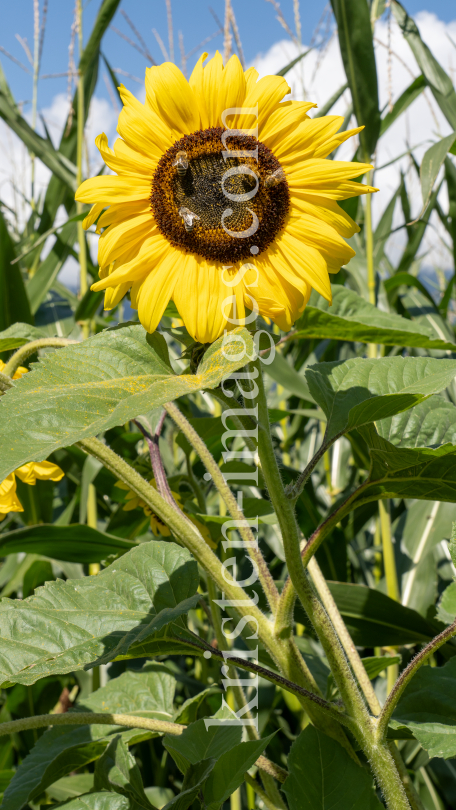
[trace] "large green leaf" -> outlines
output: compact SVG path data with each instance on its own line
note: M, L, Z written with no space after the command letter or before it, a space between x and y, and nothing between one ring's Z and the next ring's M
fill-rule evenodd
M165 735L162 742L175 761L180 770L185 774L189 767L209 758L218 759L241 742L242 736L242 725L230 723L231 722L209 725L206 729L205 720L201 719L189 725L180 736ZM214 717L221 719L229 720L232 716L222 708Z
M444 628L440 623L423 618L419 613L402 605L379 591L365 586L351 583L329 582L327 583L352 637L356 645L368 647L383 646L402 646L408 644L417 644L429 641ZM298 604L295 611L301 622L304 616Z
M245 364L245 351L252 357L253 341L246 329L238 328L233 331L231 340L225 345L223 336L210 346L196 374L175 375L170 366L166 343L159 333L148 335L141 325L134 324L104 331L82 343L71 345L44 357L0 401L0 481L24 462L45 458L54 450L119 425L168 401L183 395L218 386L222 378Z
M387 313L377 308L353 291L336 284L333 288L333 301L331 306L320 296L313 294L299 322L296 337L368 342L387 345L419 347L431 349L451 349L456 351L456 344L445 339L436 339L431 329L413 322L394 313Z
M395 415L389 418L376 421L376 428L380 436L397 447L411 448L416 447L436 447L446 443L456 444L456 408L452 403L440 396L432 396L412 409Z
M448 444L435 449L427 448L408 449L398 448L383 440L381 448L371 449L371 457L370 486L364 492L363 497L374 498L389 498L393 497L445 501L456 504L456 447Z
M196 593L199 581L197 566L188 551L172 543L153 541L133 549L96 576L73 580L50 582L36 591L35 595L23 600L4 599L0 604L0 679L3 684L21 683L29 684L46 675L90 668L97 664L106 663L119 655L126 655L133 643L140 644L195 605L199 597Z
M16 322L0 332L0 352L11 351L22 346L31 341L48 336L46 332L39 328L32 326L27 323Z
M331 0L337 23L340 48L346 74L352 97L354 110L358 125L366 127L359 135L364 159L367 163L375 150L379 134L381 122L378 101L378 88L376 66L370 17L368 4L363 0Z
M66 526L49 524L29 526L13 531L0 534L0 554L4 556L18 552L33 553L69 562L90 563L100 562L113 554L122 554L135 547L136 543L112 535L106 534L87 525L75 524Z
M456 93L451 80L422 39L414 21L407 13L403 6L396 0L392 0L391 6L396 20L399 25L431 90L440 108L452 127L456 130Z
M283 790L287 798L290 810L371 810L381 810L381 805L375 793L372 779L367 771L355 763L348 753L336 741L309 725L293 743L288 758L288 766L289 774L283 786Z
M456 656L440 668L424 666L419 669L407 687L394 713L392 725L395 729L405 725L413 734L430 756L448 758L456 756Z
M432 394L440 391L449 385L456 375L456 361L427 358L394 358L370 359L356 358L343 362L339 361L323 363L307 368L305 374L311 395L322 408L327 417L326 442L336 436L373 421L383 419L410 408Z
M60 726L49 729L40 738L28 756L23 759L4 796L2 810L18 810L39 795L49 786L67 774L82 767L100 756L114 735L119 735L130 744L157 735L137 729L127 729L117 726L95 725ZM117 678L110 680L106 686L98 690L78 704L78 710L96 712L136 714L140 716L169 721L173 716L174 679L162 665L148 663L141 671L127 671Z
M106 790L115 792L128 798L132 807L139 807L149 810L153 807L145 794L140 771L135 759L130 753L126 744L120 735L112 740L95 765L94 787L96 791Z
M0 210L0 331L5 330L18 321L32 324L33 320L19 265L10 263L15 259L15 248L4 218ZM6 350L0 346L0 351Z

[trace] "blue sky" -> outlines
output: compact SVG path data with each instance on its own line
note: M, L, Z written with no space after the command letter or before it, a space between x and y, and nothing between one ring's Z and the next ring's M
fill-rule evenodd
M264 0L233 0L233 6L240 31L242 43L247 63L251 62L259 53L267 51L275 42L286 37L285 32L276 19L274 8ZM217 26L209 10L210 4L218 16L223 20L224 0L172 0L175 52L179 62L178 30L183 31L186 54L196 47L203 39L216 31ZM68 49L75 0L49 0L49 6L41 73L46 74L67 71ZM33 41L33 0L0 0L1 24L0 45L21 61L27 62L23 49L15 37L17 33L31 45ZM165 0L124 0L121 5L141 33L150 52L157 62L164 60L151 28L156 28L168 48L168 39ZM104 51L112 66L141 78L148 63L139 53L112 31L108 31L104 43ZM15 97L19 101L31 100L32 78L0 52L0 59ZM411 15L426 9L445 21L456 18L455 0L408 0L405 5ZM308 44L326 5L325 0L304 0L301 5L303 41ZM47 107L57 93L66 93L67 78L42 79L39 89L39 107ZM99 0L86 0L84 15L84 34L87 39L99 6ZM127 36L135 38L119 10L112 23ZM293 25L293 0L282 0L281 5L285 18ZM101 74L97 91L98 96L108 96ZM222 37L218 36L207 47L211 50L222 46ZM134 91L140 86L122 75L121 80ZM200 49L189 61L189 67L196 61Z

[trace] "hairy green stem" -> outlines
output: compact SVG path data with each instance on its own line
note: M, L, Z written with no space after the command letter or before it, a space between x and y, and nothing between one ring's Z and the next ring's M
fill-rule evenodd
M274 613L279 597L278 592L272 576L251 529L237 501L226 482L222 472L204 442L181 412L175 403L168 402L164 405L169 414L198 454L209 472L233 519L235 526L243 540L246 548L257 569L259 579L269 603L271 609Z
M59 348L78 342L70 339L50 337L35 340L26 344L20 348L13 354L4 367L3 373L12 378L20 365L30 356L41 349L50 348Z
M95 437L78 442L81 449L98 459L144 501L166 523L203 568L212 578L220 590L232 603L233 610L247 621L245 632L257 633L278 667L286 676L297 682L316 697L320 694L318 687L305 662L299 654L292 641L283 642L275 637L272 631L272 625L244 590L228 575L226 579L222 576L220 560L208 546L195 526L183 521L173 508L126 462L112 450ZM323 706L317 705L307 696L301 695L299 700L317 726L325 729L337 739L340 738L339 727Z
M82 449L97 458L145 502L165 522L217 584L220 590L226 594L229 599L234 601L236 612L248 619L248 624L254 634L259 627L266 638L271 635L271 627L269 621L257 607L247 594L225 569L225 578L222 574L220 561L204 540L196 527L182 516L146 481L126 462L112 450L96 438L84 439L78 443Z
M62 725L83 725L92 724L125 726L132 728L140 728L157 733L179 735L185 730L185 726L165 721L139 717L135 715L71 711L66 713L37 715L33 717L27 717L16 720L0 723L0 736L16 733L27 730Z
M43 728L51 726L80 725L115 725L142 729L161 734L181 735L186 728L186 725L140 717L136 715L109 713L98 713L73 711L63 713L38 715L0 723L0 737L32 729ZM283 774L283 770L264 756L260 756L255 764L262 770L275 775L278 779Z
M285 494L273 449L268 418L267 405L261 374L258 380L259 453L263 473L281 528L286 560L291 580L299 598L316 631L330 665L332 673L348 712L355 722L355 735L369 759L376 779L382 790L389 810L410 810L410 806L392 756L386 744L378 742L374 732L373 722L368 713L362 695L354 678L346 657L330 618L309 582L302 564L298 528L292 504Z
M374 715L379 715L381 711L381 707L363 663L349 633L315 557L313 557L309 563L308 569L316 588L336 631L351 665L354 673L371 710Z
M418 670L429 658L432 654L451 638L456 635L456 620L452 624L438 635L421 650L404 670L396 682L385 703L377 725L377 736L379 740L383 740L386 736L389 722L396 706L406 687Z
M266 792L262 789L258 783L250 774L246 773L244 777L245 782L252 787L255 792L263 802L265 806L269 810L282 810L283 806L283 802L279 805L275 803L271 800Z

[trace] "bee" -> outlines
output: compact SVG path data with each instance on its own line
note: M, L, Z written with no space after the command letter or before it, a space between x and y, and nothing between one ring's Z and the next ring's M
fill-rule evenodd
M184 223L185 230L189 233L193 232L194 226L194 222L201 219L199 216L191 211L186 207L181 207L178 212L182 218Z
M285 173L283 169L279 168L265 179L264 184L266 188L273 188L278 185L285 180Z
M176 160L172 164L176 169L179 177L184 177L187 171L189 163L188 164L187 153L184 151L179 151L176 156Z

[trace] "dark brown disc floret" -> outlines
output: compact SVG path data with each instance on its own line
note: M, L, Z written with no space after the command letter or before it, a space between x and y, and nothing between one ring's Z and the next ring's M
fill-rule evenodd
M226 135L223 142L222 137L225 131L221 128L211 128L185 136L174 144L163 156L159 162L153 178L150 202L157 226L164 237L175 247L210 260L230 264L259 254L269 246L284 226L289 207L289 192L283 169L271 150L252 136Z

